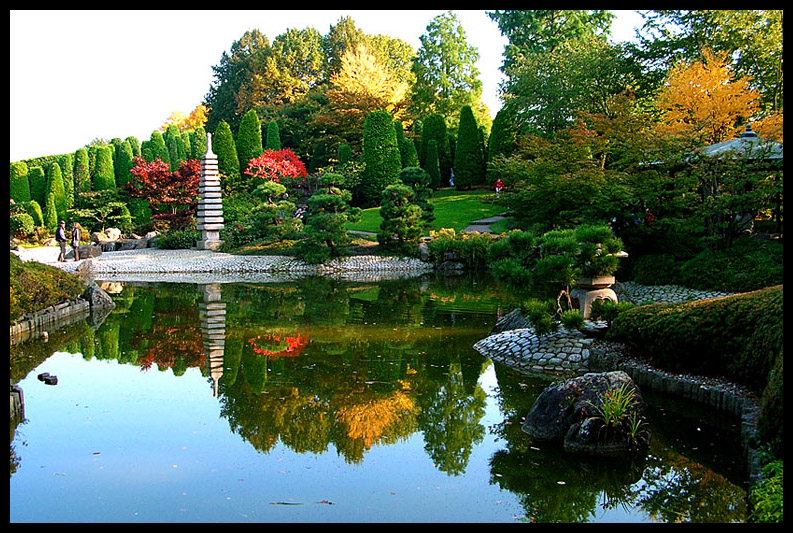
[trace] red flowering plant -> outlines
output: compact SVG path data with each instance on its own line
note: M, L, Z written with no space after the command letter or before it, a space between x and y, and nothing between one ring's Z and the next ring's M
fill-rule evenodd
M300 187L308 176L305 166L291 149L276 150L265 150L261 156L251 159L247 168L244 173L251 176L280 183L288 188Z
M273 357L297 357L303 349L308 343L308 336L304 336L300 334L296 336L289 336L276 333L273 334L258 335L248 340L255 354Z

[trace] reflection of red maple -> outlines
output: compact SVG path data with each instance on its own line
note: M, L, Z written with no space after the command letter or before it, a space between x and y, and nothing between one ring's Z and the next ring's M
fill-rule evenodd
M185 361L184 366L188 368L195 367L204 369L205 357L201 333L198 327L186 324L177 326L171 326L155 324L149 334L149 346L139 357L137 362L141 367L141 371L148 371L155 362L157 367L162 370L174 367L177 359L182 356Z
M258 354L273 357L297 357L308 342L308 337L299 334L295 337L291 336L283 336L279 334L266 334L257 336L248 340L248 342L252 347L254 352ZM257 341L262 341L278 343L285 343L287 347L278 351L272 351L259 347Z

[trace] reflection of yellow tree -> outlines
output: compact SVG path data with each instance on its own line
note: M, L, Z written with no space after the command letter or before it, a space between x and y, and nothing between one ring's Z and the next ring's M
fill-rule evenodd
M338 409L336 416L338 422L347 426L347 436L353 439L362 439L367 449L380 440L388 427L402 419L403 416L413 410L414 402L401 390L384 397L373 397L363 401L360 397L355 399L356 403ZM360 396L368 396L367 393Z

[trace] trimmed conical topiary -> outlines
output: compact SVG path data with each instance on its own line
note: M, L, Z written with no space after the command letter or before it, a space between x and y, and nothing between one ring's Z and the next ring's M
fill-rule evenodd
M112 190L116 188L115 175L113 163L113 150L111 146L106 145L97 147L96 152L96 161L92 181L94 191L107 190Z
M20 204L30 201L31 197L30 192L30 185L28 179L28 166L24 161L10 163L10 197L15 203Z
M363 137L363 160L365 165L361 187L362 197L366 205L378 205L383 191L387 186L396 182L396 177L402 167L396 135L393 125L393 116L385 110L371 111L364 122Z
M261 155L263 151L261 123L255 111L252 109L245 114L241 120L236 141L236 146L240 171L244 173L248 166L250 160Z

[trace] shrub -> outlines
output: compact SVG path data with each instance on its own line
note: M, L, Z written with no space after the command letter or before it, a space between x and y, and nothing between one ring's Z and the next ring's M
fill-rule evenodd
M591 304L590 318L596 320L604 320L610 325L619 314L634 307L634 304L627 302L614 302L608 299L597 299Z
M47 185L46 189L47 201L49 205L49 197L52 196L56 212L61 219L67 220L67 205L64 184L60 167L56 162L50 165L47 174Z
M10 252L10 324L23 315L41 310L50 306L74 299L83 293L85 288L78 278L59 269L33 261L29 262L23 262L14 254Z
M113 160L113 147L107 146L98 146L96 150L96 162L94 168L92 179L92 188L94 191L107 190L113 190L116 188L115 175Z
M236 140L236 148L239 161L239 168L244 169L248 168L250 160L262 155L263 151L261 127L261 123L255 110L251 109L241 119Z
M43 168L39 166L29 167L28 176L30 191L30 199L34 200L41 206L46 204L46 177Z
M212 148L218 159L218 170L224 190L227 194L236 187L241 178L240 173L240 165L236 147L230 127L228 123L221 120L216 129L212 139Z
M363 130L363 161L365 165L361 190L361 195L365 206L377 205L380 200L383 190L388 186L395 183L397 179L397 175L402 168L400 153L394 128L392 115L388 112L383 110L369 112L365 120Z
M413 252L421 236L421 218L422 212L421 208L413 203L415 193L410 186L402 184L394 184L385 188L382 194L380 214L383 219L380 225L380 230L377 235L377 240L383 248L409 255Z
M403 168L399 173L397 177L403 183L411 187L415 195L413 201L422 211L422 220L424 224L429 224L435 220L434 207L430 200L432 194L432 190L429 186L430 182L430 176L425 170L416 166Z
M35 227L33 219L28 213L18 213L10 216L10 234L15 237L23 239L33 234Z
M43 213L38 203L32 200L23 204L23 209L31 216L33 220L33 224L37 227L44 227L44 222Z
M478 127L470 105L464 105L460 112L457 142L454 157L455 186L458 190L471 188L471 186L484 183L484 167L483 156Z
M20 204L28 201L31 199L30 192L30 187L28 179L28 168L26 162L12 162L10 165L10 196L16 203Z
M476 232L470 233L465 232L457 234L455 230L450 228L444 228L436 232L430 231L431 239L427 245L437 265L445 261L444 257L448 254L455 255L468 269L485 269L487 265L488 248L496 237L489 234Z
M749 517L749 522L758 523L783 523L783 461L779 460L764 465L763 472L764 478L751 489L749 498L753 508Z
M157 248L164 249L189 249L195 246L196 242L201 239L201 232L194 229L185 229L181 230L168 231L159 235L155 241Z

